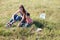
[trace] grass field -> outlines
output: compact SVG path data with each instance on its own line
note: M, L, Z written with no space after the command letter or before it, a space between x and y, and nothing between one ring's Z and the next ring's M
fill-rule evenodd
M0 40L36 40L36 39L39 34L39 38L37 39L42 40L60 40L60 0L0 0ZM31 14L31 18L32 18L34 22L31 26L31 27L25 28L21 28L17 27L17 24L18 22L13 25L13 27L9 28L5 28L5 24L9 21L13 13L14 13L17 9L18 11L19 5L23 4L26 10ZM44 10L46 11L46 18L47 19L43 20L39 18L39 15L43 9ZM35 31L38 27L40 27L44 29L40 32L39 33L38 35ZM30 32L30 31L33 26L34 29ZM42 25L42 26L41 27L41 25Z

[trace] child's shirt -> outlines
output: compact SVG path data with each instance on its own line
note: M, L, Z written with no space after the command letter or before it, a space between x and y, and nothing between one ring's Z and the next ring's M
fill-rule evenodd
M33 22L31 18L29 17L27 17L26 20L27 23L30 24Z

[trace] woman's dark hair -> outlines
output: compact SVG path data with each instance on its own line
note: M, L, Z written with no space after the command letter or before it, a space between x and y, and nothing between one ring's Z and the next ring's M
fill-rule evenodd
M26 15L26 11L23 5L19 5L21 6L18 8L22 8L23 9L22 13L23 11Z

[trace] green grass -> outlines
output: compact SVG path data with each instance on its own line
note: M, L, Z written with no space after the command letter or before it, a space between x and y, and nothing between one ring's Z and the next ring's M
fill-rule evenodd
M43 29L39 34L39 40L60 40L60 0L0 0L0 40L20 40L24 39L29 40L36 40L38 34L34 31L39 27L41 27ZM5 28L5 24L9 21L12 15L19 7L19 5L20 5L23 4L27 11L31 14L31 18L32 18L34 22L31 26L32 27L24 28L26 29L19 27L21 28L17 27L16 28L18 21L17 23L12 26L14 27L9 28ZM47 19L43 20L39 18L39 15L43 9L44 10L46 11L46 18ZM30 33L30 31L33 26L33 29Z

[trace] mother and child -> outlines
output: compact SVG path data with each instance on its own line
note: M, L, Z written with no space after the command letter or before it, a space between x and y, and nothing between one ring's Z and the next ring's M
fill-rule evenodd
M7 24L8 27L11 27L13 23L17 22L18 21L19 21L18 26L18 27L27 26L33 23L32 19L30 17L30 13L28 13L25 9L23 5L20 5L18 10L13 14L11 19ZM19 14L21 15L18 15Z

